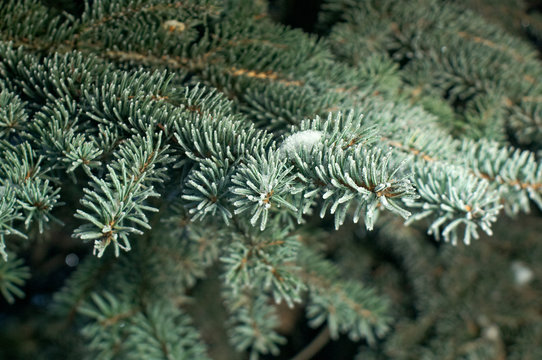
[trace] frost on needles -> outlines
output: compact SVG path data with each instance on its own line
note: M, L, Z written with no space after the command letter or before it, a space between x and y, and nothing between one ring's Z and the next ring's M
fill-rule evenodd
M267 354L278 355L287 335L280 332L279 304L304 310L310 327L323 326L333 339L344 335L379 347L393 322L389 299L356 274L341 259L339 248L358 249L360 233L384 247L388 238L408 238L409 252L396 257L409 260L409 276L417 273L414 248L428 239L468 245L483 232L489 235L502 210L512 216L542 205L542 170L539 108L527 103L541 96L542 88L528 79L542 78L542 66L528 46L452 4L429 0L416 2L326 0L317 25L327 29L321 39L271 20L264 2L243 1L105 0L89 1L80 12L61 11L38 0L8 1L0 4L0 255L0 291L9 302L20 296L29 271L22 261L42 238L55 242L53 234L69 233L88 247L87 254L54 297L56 315L66 320L88 356L99 359L207 359L211 350L194 306L221 311L219 328L232 351L246 352L252 360ZM210 291L193 303L186 299L204 290ZM427 286L417 275L411 288Z

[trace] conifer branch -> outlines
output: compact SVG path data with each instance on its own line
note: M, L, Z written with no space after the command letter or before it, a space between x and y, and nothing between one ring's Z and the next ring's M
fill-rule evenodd
M66 326L81 329L87 356L106 359L207 359L205 328L197 330L183 309L188 301L202 301L201 288L208 287L210 296L223 296L216 319L227 318L231 346L255 360L263 355L277 355L290 333L278 331L277 303L305 309L311 327L325 326L315 345L345 335L378 347L363 347L363 353L397 355L388 349L396 342L408 347L409 355L434 359L437 346L459 343L462 356L475 358L492 343L513 343L529 349L536 326L505 328L496 308L485 308L491 321L468 312L478 304L466 294L466 284L475 291L501 285L488 277L477 287L478 262L463 262L458 276L453 261L471 252L482 259L480 247L435 247L416 230L402 225L425 220L428 234L437 239L468 244L482 232L491 235L501 207L510 215L529 211L532 202L542 209L542 165L539 160L542 88L536 84L542 69L532 48L456 4L427 0L417 2L326 0L313 35L274 22L264 1L95 0L70 14L37 0L9 0L0 4L0 255L0 290L9 303L20 296L28 271L11 251L33 252L36 231L45 232L49 222L77 218L74 237L93 241L95 257L86 258L55 298L57 314L67 318ZM511 269L516 283L497 293L516 294L530 289L533 270L517 264ZM390 292L399 321L389 341L383 338L392 322L390 302L369 286L387 291L398 279L408 285ZM441 311L458 301L446 302L445 294L457 292L454 276L470 277L460 289L462 310L449 316ZM328 234L326 215L329 211L339 235ZM423 321L403 339L404 324L416 323L416 316ZM500 270L510 265L494 254ZM73 209L73 197L81 197L81 207ZM60 193L68 205L59 212ZM299 231L306 233L308 241L299 242ZM364 221L365 230L348 222ZM504 329L496 335L493 321ZM377 219L385 211L396 216Z

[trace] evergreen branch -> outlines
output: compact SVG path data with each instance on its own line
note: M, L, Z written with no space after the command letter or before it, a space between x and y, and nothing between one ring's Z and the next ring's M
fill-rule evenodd
M32 221L37 221L40 233L43 232L45 223L49 222L51 219L57 221L50 213L56 205L59 197L60 188L54 189L49 185L49 181L45 176L46 170L42 170L41 165L44 156L38 156L27 141L9 150L4 151L2 162L0 165L0 182L4 187L13 188L17 204L14 211L22 211L24 220L25 228L28 229Z
M230 245L220 259L224 265L224 282L234 294L241 293L245 290L249 289L253 290L260 289L272 295L273 299L277 304L285 301L289 307L293 307L295 302L301 302L300 294L304 287L303 283L294 274L296 268L294 264L299 245L296 239L285 235L275 229L275 231L269 230L272 236L268 235L252 238L252 243L246 244L239 242L235 242ZM260 237L273 239L267 242Z
M64 167L67 173L73 175L74 170L81 166L90 177L91 169L101 166L101 162L97 159L104 152L98 149L95 143L87 139L80 129L80 125L78 109L75 101L70 101L66 100L58 101L45 106L34 116L31 135L44 149L49 163L53 163L55 168ZM58 163L64 163L59 166Z
M8 258L8 253L6 252L5 237L7 235L15 235L26 239L26 235L17 230L13 226L13 222L17 220L22 220L23 218L22 214L18 212L15 195L13 191L10 187L2 186L0 190L0 255L2 255L4 261L6 262Z
M423 202L418 203L407 199L408 206L420 208L421 212L414 215L408 220L407 224L430 216L434 219L428 230L428 234L433 234L438 240L440 236L440 227L445 225L442 233L444 240L455 245L458 239L458 231L461 224L465 226L463 241L466 245L470 243L471 238L478 238L478 227L488 234L492 236L491 223L496 221L498 213L502 207L499 203L499 195L497 191L489 189L489 185L487 181L479 179L470 174L464 168L452 167L444 162L432 167L427 167L419 165L415 167L414 181Z
M39 178L31 182L26 182L17 188L19 200L17 200L22 209L25 216L25 227L28 229L32 221L37 221L40 233L43 233L44 227L51 219L61 223L58 219L51 215L51 210L57 205L57 201L59 197L60 188L54 189L49 186L49 181Z
M540 148L541 88L536 82L542 71L533 49L454 4L431 0L417 2L328 0L318 37L275 23L266 13L266 3L241 0L96 0L87 2L80 17L60 12L36 0L8 1L0 4L0 254L7 257L5 236L26 237L17 226L36 224L41 232L57 207L60 189L68 196L75 194L79 174L90 179L75 216L81 221L73 236L94 241L94 253L102 257L108 246L132 252L115 261L112 254L83 263L56 299L70 326L83 327L87 356L102 359L206 359L205 347L180 307L190 295L201 301L201 288L214 286L208 270L217 260L221 262L224 304L229 313L231 342L236 349L249 352L252 360L267 354L276 355L284 342L275 305L283 301L290 307L305 300L310 326L326 325L320 339L348 334L352 340L366 339L371 345L390 328L389 302L358 282L375 263L360 264L365 259L385 260L372 275L373 282L406 280L405 292L398 314L422 319L406 340L398 339L410 352L390 351L397 337L379 342L386 356L439 358L442 334L449 356L491 357L520 336L522 349L531 347L539 328L516 331L521 319L509 322L515 329L501 331L470 308L470 292L480 272L462 261L460 289L433 280L441 275L454 280L454 260L463 248L435 247L428 242L408 241L398 250L388 243L366 245L372 236L382 239L402 226L396 219L365 240L364 235L321 241L318 230L328 226L309 215L318 207L323 218L329 209L337 229L351 215L355 224L362 217L368 230L374 227L379 211L386 209L410 221L429 219L429 233L455 244L478 237L480 229L489 234L503 204L509 214L529 210L530 200L542 207L542 167L534 152ZM18 295L27 273L18 261L0 264L0 290L10 303ZM294 238L296 222L306 222L313 246L331 245L328 260ZM531 290L532 270L513 265L515 281L505 292ZM499 327L508 320L491 310L506 308L500 303L486 312ZM449 288L455 294L451 303L442 296L425 296ZM460 321L442 311L451 305L461 308ZM151 228L140 241L131 242L133 236ZM419 231L401 228L414 241ZM493 343L499 351L484 353ZM405 279L395 273L406 267ZM527 150L509 148L507 141ZM72 322L77 311L83 322ZM454 331L467 323L467 332ZM203 295L216 295L216 287ZM504 260L492 266L507 267ZM160 202L148 199L164 195ZM490 288L494 279L484 278Z
M423 1L416 9L410 4L376 4L372 2L355 4L344 1L331 1L329 13L340 12L345 22L336 25L331 36L334 42L333 46L341 56L341 60L352 62L364 57L368 50L391 55L402 68L405 82L423 90L428 98L440 97L448 102L457 115L461 133L471 137L473 129L478 137L487 137L503 141L505 135L503 130L509 117L517 118L519 109L515 106L516 100L526 96L537 97L540 92L534 80L538 77L541 69L533 49L522 41L510 36L494 25L454 4L438 4L434 0ZM515 120L515 131L523 134L520 141L522 145L531 146L536 143L536 132L529 122ZM536 115L530 113L529 118L536 120ZM479 102L490 102L484 106L480 106ZM441 23L449 24L442 28Z
M534 154L528 151L522 151L518 149L501 147L494 143L486 141L482 141L475 144L471 141L464 141L462 145L462 152L468 155L465 157L467 166L472 169L475 175L495 184L495 188L500 192L505 202L505 209L512 214L516 214L521 210L525 212L529 212L529 199L536 203L537 206L542 209L542 163L536 162Z
M78 210L75 216L88 222L75 230L74 236L86 240L94 240L95 252L98 251L98 257L102 256L106 248L113 242L117 257L120 249L127 251L131 250L128 234L142 234L142 231L137 227L150 228L145 211L157 211L157 209L143 204L148 197L155 197L159 196L148 183L162 181L164 176L164 170L160 168L155 170L155 166L159 165L163 166L171 161L165 153L165 148L161 148L161 137L154 141L151 135L147 134L145 138L138 136L125 143L117 153L118 160L108 167L108 175L106 179L99 179L92 175L91 189L85 189L85 195L81 202L89 211Z
M428 154L428 151L420 150L421 146L415 147L411 145L405 145L397 141L384 137L381 139L386 142L391 146L400 150L406 153L412 154L418 157L421 157L424 161L430 162L439 160ZM429 141L425 143L429 145ZM411 140L409 138L409 143Z
M252 215L250 222L254 227L260 221L260 230L263 231L266 226L269 213L273 207L278 208L283 207L297 213L296 207L288 200L288 195L294 194L300 190L293 187L293 177L290 173L293 167L286 167L286 161L277 157L274 151L269 151L264 156L249 156L246 164L241 165L233 176L232 179L233 186L231 192L235 195L232 200L235 207L235 214L240 214L248 210Z
M167 180L166 170L164 166L175 160L170 158L168 152L168 145L162 145L162 132L158 133L155 139L151 129L149 128L144 136L138 134L123 143L115 154L117 161L112 164L112 168L120 171L122 166L121 162L129 163L128 174L134 182L138 182L159 183Z
M124 61L128 61L150 65L156 64L157 65L166 65L169 69L174 70L178 70L187 68L187 60L182 58L178 56L169 56L165 55L163 56L159 56L132 51L108 50L101 56L105 55L106 58Z
M249 291L242 293L231 293L227 287L222 293L231 314L230 321L230 341L238 351L250 350L250 360L257 360L260 354L267 354L278 355L279 351L278 345L285 343L285 338L278 334L275 330L278 320L274 309L269 303L268 298L265 294Z
M332 338L337 339L340 332L347 333L351 339L356 340L364 337L372 344L375 340L375 335L381 337L387 332L390 320L388 316L387 301L376 296L373 290L362 287L358 282L350 281L342 281L338 279L338 269L331 263L305 246L301 246L297 262L300 267L300 275L309 288L309 303L307 309L307 315L310 320L310 325L316 327L326 321Z
M381 205L387 209L408 219L410 213L397 204L396 199L404 197L416 197L414 190L408 178L394 179L399 170L400 166L389 172L388 168L391 154L383 155L382 150L377 148L368 148L364 146L374 138L374 131L364 129L358 136L348 131L351 127L353 115L351 112L343 127L337 119L332 129L331 115L322 127L327 133L323 132L322 141L308 147L308 152L306 144L296 145L299 153L288 150L297 170L297 177L304 183L310 186L316 184L312 191L305 194L304 198L311 198L322 192L323 203L320 214L322 218L329 207L331 214L335 214L335 227L338 228L343 223L351 203L358 204L353 214L353 221L357 222L363 212L366 225L368 229L372 229L376 216L377 207ZM285 140L286 148L291 148Z
M206 350L198 335L187 316L166 300L158 299L143 306L134 306L129 303L139 299L118 298L108 292L102 294L92 293L91 299L80 307L78 312L91 320L82 330L84 336L91 339L88 349L99 358L109 359L118 356L128 359L139 359L143 353L144 358L169 359L207 359Z
M437 156L428 154L435 154L434 149L450 148L462 154L466 154L461 162L468 168L470 173L482 180L486 180L490 183L492 188L498 189L503 198L506 211L511 214L516 214L521 210L525 212L529 212L529 199L533 200L541 208L540 195L542 187L542 174L541 165L537 163L533 153L509 147L503 147L496 143L482 140L476 143L471 140L466 140L461 143L452 140L448 137L444 136L437 141L433 141L419 136L409 136L404 144L383 136L383 140L393 147L410 154L429 163L441 161ZM457 161L454 155L447 154L444 159Z
M87 257L83 263L79 264L75 272L67 281L62 289L55 294L55 303L53 311L58 314L66 317L66 326L71 325L80 307L90 295L103 280L106 274L110 272L112 267L114 258L110 258L100 261L93 257Z
M266 80L275 81L281 84L288 86L302 86L303 84L302 82L295 80L287 80L283 79L276 73L271 71L259 72L253 70L243 69L232 67L229 72L234 76L246 76L250 78L264 79Z
M535 102L527 101L527 99L521 99L518 105L511 104L509 125L514 131L514 135L520 143L532 147L541 142L542 136L540 130L542 127L542 104L539 102Z
M16 94L4 89L0 85L0 139L7 138L12 135L20 135L22 130L26 128L28 116L25 110L25 105Z
M229 224L229 220L232 216L232 212L229 209L230 205L227 201L226 197L231 179L231 168L227 174L228 163L225 164L225 168L219 167L213 161L202 161L199 170L192 170L186 181L185 189L182 198L189 202L185 205L190 208L189 213L193 215L194 220L202 219L208 215L212 216L219 215L227 226Z
M206 348L202 342L199 335L192 325L188 316L167 302L158 300L150 304L140 312L130 319L131 323L129 327L130 334L126 342L126 346L132 348L131 354L128 355L130 359L137 359L141 357L152 359L190 360L194 359L203 360L208 359L206 352Z
M216 15L218 10L212 1L206 1L205 7L201 3L188 1L177 1L173 0L167 1L158 1L139 0L137 1L117 1L113 2L101 1L91 7L87 6L82 16L81 21L83 28L79 31L79 36L96 29L108 23L127 19L144 14L153 13L173 13L179 9L186 9L191 12L207 13Z
M108 292L104 292L102 296L93 292L90 297L91 301L86 302L78 308L78 313L93 320L93 321L82 329L82 335L90 339L88 348L95 353L97 358L110 359L119 356L126 356L130 353L125 344L126 340L129 336L129 332L128 327L130 320L140 309Z
M172 75L165 72L153 72L139 71L132 74L125 72L108 72L97 78L94 82L83 88L82 95L85 101L83 105L84 115L90 119L108 126L118 127L125 134L145 133L150 127L164 121L173 114L171 108L159 100L169 98L171 91L169 84L172 79Z
M38 156L35 151L28 142L26 142L3 152L3 162L0 165L0 169L2 174L3 182L17 185L21 185L26 182L30 182L43 177L47 171L41 168L41 164L44 159L44 156Z
M5 261L0 262L0 292L5 299L9 304L13 304L15 300L15 297L24 298L24 293L20 287L24 286L26 279L30 278L30 270L28 266L23 265L23 260L16 257L9 262ZM8 256L6 252L4 260L6 260ZM4 253L4 249L0 250Z
M191 119L176 119L174 125L175 131L174 136L184 152L184 154L194 161L200 161L206 158L212 159L215 162L219 162L223 165L226 160L233 165L249 154L255 154L262 153L268 145L270 141L270 136L263 132L257 130L252 126L248 126L230 117L222 119L223 123L217 122L211 114L205 114Z
M63 14L62 15L52 14L46 6L39 1L35 0L10 0L0 3L0 17L3 21L0 25L0 40L12 42L18 46L24 46L33 50L49 50L53 47L58 46L73 34L73 19Z
M6 77L11 79L25 96L39 104L53 103L59 99L80 99L82 87L88 86L95 77L105 71L105 67L98 60L95 56L85 56L81 53L73 51L63 54L55 53L51 56L42 59L24 52L23 48L14 49L12 44L0 43L0 54L4 55L0 59L0 72Z
M163 288L176 297L187 289L191 288L201 279L205 278L207 269L215 263L219 256L225 237L213 223L206 221L198 224L192 223L180 227L177 222L170 218L166 225L161 227L163 231L157 231L153 237L149 253L156 254L150 262L150 268L157 273L166 274L177 274L174 278L162 275L156 277L154 281L163 284Z
M461 38L473 41L473 42L482 44L486 46L496 50L505 52L509 54L518 62L522 62L526 61L525 57L519 53L514 49L496 43L488 39L468 33L464 31L460 31L456 34Z

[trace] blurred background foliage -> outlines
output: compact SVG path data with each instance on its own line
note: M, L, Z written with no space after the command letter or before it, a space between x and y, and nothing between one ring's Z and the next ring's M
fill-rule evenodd
M493 237L484 236L468 247L461 245L456 247L436 242L427 236L424 242L411 240L425 236L413 228L406 228L395 218L384 219L389 223L370 233L360 230L360 226L348 225L335 232L329 223L329 229L317 235L325 245L327 257L345 264L345 277L359 279L376 287L392 300L394 314L398 320L389 336L372 348L342 338L337 341L324 341L314 359L352 359L357 355L359 360L386 359L465 359L464 354L479 350L480 358L530 360L542 359L542 227L541 214L535 207L532 214L512 219L502 216L495 226ZM56 318L50 310L53 295L88 252L88 247L70 236L74 227L67 223L63 230L50 231L28 250L24 259L33 276L23 287L26 297L9 304L6 298L0 297L0 359L12 360L69 359L81 358L78 335L72 334L66 319ZM542 51L542 3L534 0L456 0L507 31L523 38ZM242 359L228 344L222 323L227 316L211 281L197 284L189 294L195 298L186 308L194 317L206 343L211 343L210 356L215 360ZM325 34L325 30L317 27L321 0L269 0L269 12L276 21L311 32ZM303 310L280 308L280 332L287 337L288 343L281 350L280 359L289 359L306 347L321 331L307 327ZM73 14L80 14L84 8L84 1L66 0L42 0L45 4ZM446 358L439 357L439 352L448 354ZM514 351L522 347L530 351ZM357 241L345 241L352 236ZM215 270L211 268L209 279Z

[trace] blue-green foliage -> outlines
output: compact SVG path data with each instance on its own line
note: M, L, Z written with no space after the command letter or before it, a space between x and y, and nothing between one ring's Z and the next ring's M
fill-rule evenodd
M96 258L87 257L56 297L56 312L72 321L76 314L91 357L98 359L207 359L206 348L185 307L191 291L217 273L221 283L214 295L223 297L231 345L256 360L260 354L278 354L286 339L278 330L277 304L304 306L310 326L327 326L334 340L342 334L375 345L391 327L389 301L353 277L342 275L341 264L327 259L320 231L328 231L328 212L335 228L383 231L390 222L399 227L413 223L438 240L468 244L483 231L489 235L502 207L510 214L529 211L531 201L542 209L542 165L534 152L509 145L514 142L536 150L539 146L539 107L530 103L541 88L527 78L542 75L542 68L528 47L473 20L477 17L452 5L428 0L420 4L389 1L330 1L324 8L321 24L339 21L324 40L262 18L266 6L250 1L97 0L87 3L80 17L55 12L36 0L12 1L0 5L0 208L0 291L12 303L28 273L18 260L7 262L7 249L33 246L33 225L41 233L47 230L66 197L63 221L74 224L73 237L92 242ZM509 59L519 60L523 80L517 80ZM511 128L516 130L513 140L506 137Z
M21 288L26 283L26 279L30 278L30 269L26 266L23 265L23 260L18 258L14 258L12 253L11 259L7 262L8 254L0 264L0 292L7 302L11 304L15 302L15 297L23 298L25 294Z

